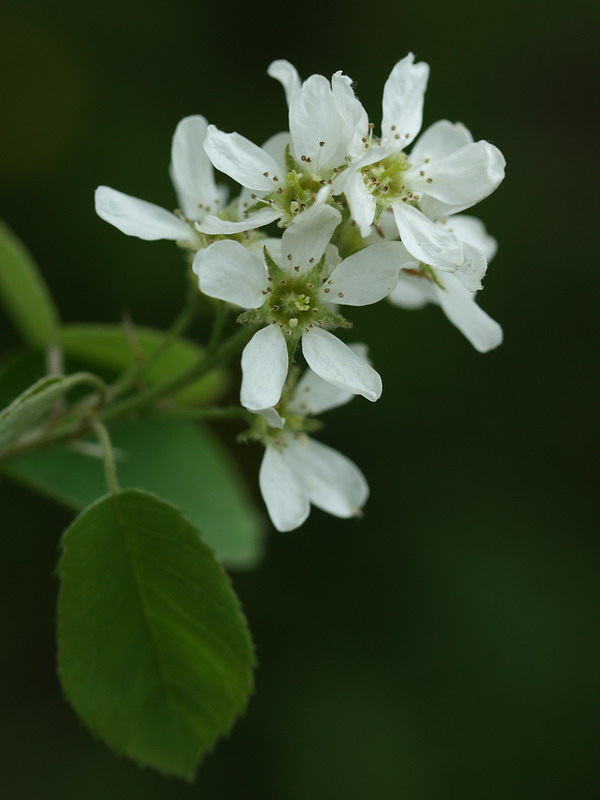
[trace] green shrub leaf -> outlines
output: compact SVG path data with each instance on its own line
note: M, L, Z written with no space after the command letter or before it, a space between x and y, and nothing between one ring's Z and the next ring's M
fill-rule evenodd
M66 695L88 727L116 751L164 773L191 779L199 761L245 707L252 685L253 654L249 631L228 578L192 525L174 507L154 495L137 490L125 490L98 500L78 517L64 534L58 570L61 582L58 606L59 673Z
M120 485L140 488L158 494L182 509L186 516L202 533L203 538L215 551L221 562L230 567L249 568L255 565L262 551L262 521L229 454L215 437L200 424L176 417L147 416L136 420L125 420L110 426ZM105 483L101 459L64 445L48 451L35 452L12 460L2 466L5 474L76 510L81 510L105 493Z
M0 222L0 295L15 325L26 342L35 347L46 347L56 340L58 332L59 316L47 287L34 261L19 239L8 229L4 223Z

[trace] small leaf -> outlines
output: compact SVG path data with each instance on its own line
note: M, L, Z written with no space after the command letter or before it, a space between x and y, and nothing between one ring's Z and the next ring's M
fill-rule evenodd
M116 454L120 486L138 487L158 494L182 509L186 516L202 533L203 538L215 551L221 562L230 567L249 568L256 564L262 552L262 521L229 454L211 433L200 424L176 417L146 416L139 419L123 421L110 426L110 435ZM2 465L3 473L78 511L91 503L106 490L101 460L66 446L46 451L35 452L15 459Z
M95 386L99 386L101 382L94 376L84 372L68 376L47 376L39 380L22 393L8 406L0 411L0 455L4 452L25 433L37 425L51 410L57 400L76 385L83 383L90 383Z
M198 762L220 736L228 731L235 717L244 710L252 685L253 654L249 631L230 582L193 526L173 507L156 496L137 490L127 490L102 498L85 510L65 532L58 569L61 580L58 608L59 673L67 697L88 727L116 751L162 772L192 780Z
M134 364L138 358L147 358L163 344L166 333L156 329L141 327L134 328L135 344L129 340L123 327L118 325L79 324L65 326L61 329L59 340L66 356L95 370L105 370L116 375ZM143 380L149 385L153 385L193 365L203 355L203 348L194 342L178 337L170 345L143 374ZM173 396L173 400L182 405L211 404L222 394L226 384L225 371L216 369Z
M10 315L25 341L36 347L45 347L54 342L58 334L59 316L47 287L32 258L21 242L4 224L0 222L0 296L3 300Z

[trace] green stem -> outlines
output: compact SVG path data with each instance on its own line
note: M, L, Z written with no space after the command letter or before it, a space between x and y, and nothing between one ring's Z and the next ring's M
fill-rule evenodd
M218 300L216 308L215 317L211 334L208 345L208 353L213 352L220 343L222 339L228 312L227 304L223 300Z
M91 422L91 424L97 437L103 453L106 481L110 493L114 495L118 493L119 489L114 454L111 441L106 427L95 417Z
M120 402L106 408L99 418L103 424L111 422L149 405L158 399L173 393L199 378L216 367L227 362L242 349L254 332L253 327L243 327L211 353L207 353L197 362L180 373L138 394L126 398ZM12 457L39 450L73 439L79 438L95 426L98 418L90 408L84 419L76 420L76 424L48 431L37 439L15 445L2 456L2 460L7 460ZM88 381L98 388L103 386L100 380L90 375Z
M232 406L228 407L211 407L191 409L178 409L173 412L176 416L181 416L187 419L197 420L212 419L239 419L247 421L251 418L251 414L243 408L238 406Z
M125 392L172 347L176 340L188 329L196 314L197 308L198 291L196 285L190 285L186 297L185 305L168 330L161 342L146 358L131 365L111 387L111 398L116 398Z
M106 409L102 415L102 419L106 422L111 422L145 406L160 398L173 393L201 377L214 368L228 361L243 348L254 332L253 328L245 327L239 330L219 347L212 351L208 351L201 359L180 373L167 379L161 383L151 387L137 395L126 398L122 401Z

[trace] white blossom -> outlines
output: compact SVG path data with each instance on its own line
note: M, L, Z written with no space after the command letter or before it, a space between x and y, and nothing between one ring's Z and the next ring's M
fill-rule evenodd
M441 306L446 316L465 336L479 352L487 352L502 343L502 328L475 302L475 293L479 288L489 260L493 258L497 248L496 240L488 234L479 219L465 215L457 215L437 224L457 237L470 257L471 270L460 269L453 273L445 272L417 261L407 252L400 271L398 284L390 295L390 300L397 306L412 309L420 308L430 302Z
M311 438L303 430L305 418L345 404L352 397L351 393L335 387L324 381L310 370L306 370L289 399L280 410L285 427L279 425L268 429L262 439L266 447L259 475L259 486L273 524L278 531L289 531L301 526L308 516L311 504L337 517L345 518L356 516L368 498L369 490L363 474L353 462L337 451ZM351 345L352 349L360 360L366 360L364 345Z
M353 157L348 169L339 177L333 188L334 195L344 191L353 218L359 226L363 236L367 236L384 209L391 207L402 242L414 257L441 270L452 272L462 266L466 257L459 239L450 232L434 224L436 220L469 208L490 194L503 179L505 162L499 149L485 141L474 142L472 136L464 126L443 120L432 125L415 144L409 156L403 151L418 135L422 121L423 102L429 71L427 64L415 63L412 52L395 65L384 87L381 138L365 137L363 154Z
M249 202L245 221L236 230L249 230L279 219L285 225L289 224L299 212L313 203L324 187L330 187L346 164L347 154L357 152L361 134L367 125L366 113L352 91L350 78L338 70L329 82L323 75L311 75L302 85L294 68L288 62L281 61L271 64L270 72L283 83L289 102L289 133L276 134L262 148L236 132L225 133L210 125L204 147L214 166L231 177L248 190L255 207ZM229 233L231 229L216 216L210 215L197 225L199 231L209 234Z
M212 166L203 148L207 127L206 119L199 115L185 117L178 124L172 141L170 175L176 192L180 209L178 213L173 213L156 205L105 186L97 187L95 195L95 205L97 214L124 233L146 240L168 239L177 241L196 250L201 245L193 223L221 210L225 201L225 191L215 184Z
M372 304L387 296L396 285L401 255L404 250L399 242L383 242L366 248L338 263L329 261L329 241L342 216L332 206L320 205L307 210L285 231L275 247L262 258L235 241L220 241L197 253L192 267L198 276L200 289L207 295L250 309L243 321L265 324L254 336L243 351L241 401L243 406L255 412L273 407L278 403L289 366L288 340L292 352L300 339L304 357L315 373L332 385L375 401L382 393L381 377L372 367L359 358L340 339L325 329L345 323L332 310L332 304L355 306Z

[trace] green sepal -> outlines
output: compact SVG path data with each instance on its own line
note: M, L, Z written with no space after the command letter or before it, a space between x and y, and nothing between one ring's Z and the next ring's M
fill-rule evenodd
M4 453L25 434L30 431L43 421L50 413L58 400L74 387L83 384L91 385L100 396L104 394L105 388L101 380L97 377L89 373L77 373L69 376L60 376L56 375L43 377L23 392L8 406L0 412L0 456Z
M290 144L286 145L284 157L285 161L286 169L290 172L296 172L301 171L301 167L291 154L291 149Z

